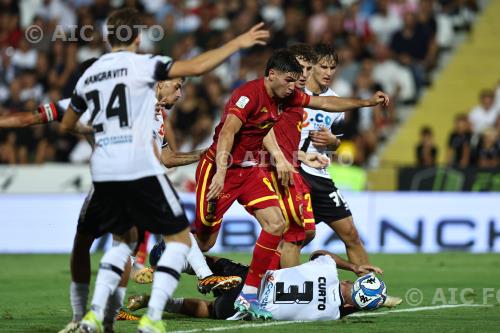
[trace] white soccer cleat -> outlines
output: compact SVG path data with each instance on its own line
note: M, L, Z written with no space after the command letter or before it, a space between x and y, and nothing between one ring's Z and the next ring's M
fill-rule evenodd
M238 311L232 316L226 319L227 320L231 321L246 320L251 320L253 319L251 314L246 312L242 312Z
M57 333L78 333L79 331L80 326L80 322L71 321L61 330Z
M387 295L385 302L381 305L384 307L392 308L397 306L401 304L403 300L400 297L392 296Z

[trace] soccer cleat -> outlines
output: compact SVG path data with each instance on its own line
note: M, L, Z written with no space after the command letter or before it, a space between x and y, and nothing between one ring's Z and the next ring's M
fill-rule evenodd
M387 295L385 302L381 305L384 307L392 308L397 306L401 304L403 300L399 297L391 296Z
M237 276L221 276L211 275L199 280L197 285L199 293L206 294L215 290L220 290L225 291L236 287L240 285L242 281L241 277Z
M153 277L154 271L152 268L148 267L140 270L134 275L134 281L139 284L149 284L153 282Z
M140 318L137 316L129 313L121 309L120 310L115 319L118 321L138 321Z
M72 321L66 325L64 329L61 330L57 333L78 333L79 331L80 326L80 322L76 322Z
M147 307L147 305L149 301L150 296L146 294L141 294L143 295L133 295L128 297L128 302L127 307L130 311L134 311Z
M250 314L246 312L241 312L237 311L233 316L227 318L226 320L230 321L247 320L251 320L252 318L251 314Z
M263 308L257 298L257 294L245 294L241 293L237 298L234 303L234 307L238 312L245 313L249 313L255 319L272 319L272 314L268 311Z
M93 311L89 311L82 320L80 324L80 333L103 333L104 331L103 325L102 321L98 320L94 312Z
M166 333L166 329L164 324L162 320L153 321L148 315L143 315L139 322L138 329L137 333Z

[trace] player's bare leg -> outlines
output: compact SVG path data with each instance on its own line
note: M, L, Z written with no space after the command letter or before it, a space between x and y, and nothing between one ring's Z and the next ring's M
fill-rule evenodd
M200 249L202 252L206 252L210 250L215 244L216 243L219 231L218 230L211 233L196 233L195 237Z
M332 228L339 237L344 243L346 248L347 255L351 263L358 265L370 265L368 254L360 238L356 227L353 221L352 216L349 217L329 223L330 228Z
M281 268L285 268L294 267L300 265L300 255L301 249L303 245L301 243L283 242L281 249L281 257L280 264Z
M285 226L285 222L280 208L276 206L255 210L254 214L261 226L262 230L254 248L252 259L247 277L241 293L236 300L234 304L235 308L240 313L249 313L255 318L269 319L273 317L270 312L262 308L258 299L257 293L261 278L268 268L281 240L281 236Z

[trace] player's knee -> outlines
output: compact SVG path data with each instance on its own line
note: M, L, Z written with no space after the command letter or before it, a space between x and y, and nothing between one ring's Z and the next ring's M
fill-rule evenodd
M262 227L267 232L274 235L279 235L283 234L285 227L285 222L281 216L275 216L271 218L266 220L265 220Z

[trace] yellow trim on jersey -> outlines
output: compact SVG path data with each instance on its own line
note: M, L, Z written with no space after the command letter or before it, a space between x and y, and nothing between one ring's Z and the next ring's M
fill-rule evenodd
M273 184L275 188L275 192L278 193L279 198L278 198L282 213L285 219L286 224L285 229L285 231L287 231L289 227L290 223L289 219L285 206L282 196L281 192L279 189L279 187L273 170L272 172L270 172Z
M214 226L220 223L221 223L222 219L217 220L219 221L210 222L206 220L204 213L204 209L205 193L208 177L209 174L212 167L212 163L209 163L206 170L205 169L204 178L202 184L201 192L199 200L200 200L200 217L203 224L210 227ZM203 160L202 163L201 169L202 171L205 164L205 160Z
M292 213L292 216L295 221L299 226L303 226L301 219L299 219L295 212L295 208L291 193L288 189L288 201L291 213Z
M274 199L278 199L278 196L274 195L270 195L272 196L267 196L263 197L253 200L246 205L244 206L252 206L258 203L265 201Z
M257 243L255 245L267 250L269 250L275 252L278 250L276 249L274 249L263 246L261 244Z
M313 223L315 223L315 219L304 219L304 224Z

